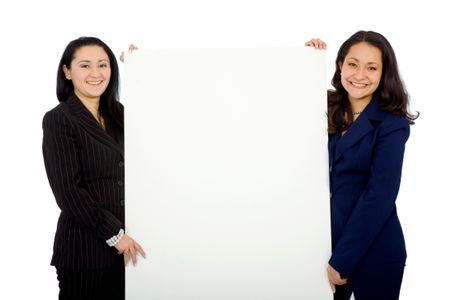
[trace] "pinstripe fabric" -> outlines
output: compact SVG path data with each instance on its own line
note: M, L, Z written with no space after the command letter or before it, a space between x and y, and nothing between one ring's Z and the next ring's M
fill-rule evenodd
M124 191L123 132L114 138L101 128L95 119L76 96L72 95L67 101L61 103L53 109L45 114L43 121L43 153L48 179L57 203L61 211L56 230L53 254L51 264L58 267L77 269L101 268L112 264L118 255L116 249L107 245L105 241L117 234L120 228L124 228Z

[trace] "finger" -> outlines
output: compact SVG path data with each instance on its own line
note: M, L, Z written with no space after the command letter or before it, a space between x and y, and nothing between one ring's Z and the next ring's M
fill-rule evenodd
M319 49L326 49L326 45L322 40L318 39L317 40L317 44Z
M336 291L336 288L334 284L330 281L329 280L329 284L333 293L337 292Z
M310 40L311 46L312 46L317 49L320 49L320 44L319 42L320 40L314 38Z
M119 58L121 62L124 62L124 58L125 54L124 51L122 51L120 57Z
M347 282L347 278L342 278L340 274L338 274L339 278L338 276L338 280L340 284L341 285L346 284Z
M129 261L129 253L130 252L126 251L122 254L124 255L124 260L125 266L127 266Z
M334 277L332 281L335 285L343 285L347 283L347 279L343 279L339 277Z
M316 38L313 39L313 40L315 47L320 49L321 47L321 40Z
M136 265L137 262L136 251L133 246L132 248L130 248L131 257L133 265Z
M327 46L325 42L324 43L321 39L315 38L311 40L314 45L316 49L326 49Z
M138 47L133 44L130 44L128 51L130 53L134 52L133 51L138 49Z
M329 276L329 281L333 283L335 285L342 285L340 284L340 280L339 278L335 276L331 276L330 278Z
M317 49L319 48L319 44L318 39L314 38L310 40L312 41L311 42L313 46Z
M135 248L141 255L141 256L145 258L146 255L145 252L141 246L136 241L135 244Z
M334 282L335 285L343 285L347 283L346 281L342 280Z

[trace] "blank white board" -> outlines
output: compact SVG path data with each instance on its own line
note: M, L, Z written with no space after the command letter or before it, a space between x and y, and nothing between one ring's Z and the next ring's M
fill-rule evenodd
M246 300L331 299L332 295L328 285L325 271L330 253L330 236L326 117L325 52L307 48L274 48L270 49L202 49L180 50L140 50L127 57L125 72L126 231L146 249L147 258L139 260L137 266L126 268L126 299L189 300Z

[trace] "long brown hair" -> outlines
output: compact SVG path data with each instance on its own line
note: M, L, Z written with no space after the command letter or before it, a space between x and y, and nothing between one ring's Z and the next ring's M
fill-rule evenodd
M375 92L378 96L380 107L383 111L402 116L406 118L409 122L411 126L420 114L414 115L408 112L409 101L409 97L404 85L400 77L396 57L393 48L385 37L377 32L369 31L359 31L354 34L342 44L338 52L335 64L336 69L331 82L335 90L328 91L328 132L331 134L346 131L353 121L346 116L352 115L350 103L347 97L347 92L344 88L341 82L341 67L347 54L353 45L364 42L381 50L383 70L379 86Z

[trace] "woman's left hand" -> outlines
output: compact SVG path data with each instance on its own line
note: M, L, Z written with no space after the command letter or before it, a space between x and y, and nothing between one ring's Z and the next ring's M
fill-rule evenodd
M128 49L128 53L132 53L133 51L138 50L138 47L133 44L130 44ZM125 57L125 53L126 52L122 51L120 57L120 61L124 62Z
M328 278L330 286L334 294L336 291L336 285L343 285L347 283L347 279L345 278L341 278L341 276L339 272L335 270L332 266L328 265L327 270Z
M128 235L124 234L122 238L120 240L115 246L119 253L124 255L124 260L126 266L131 258L133 265L136 265L137 261L137 256L138 252L144 259L145 257L145 253L142 247L132 238Z

